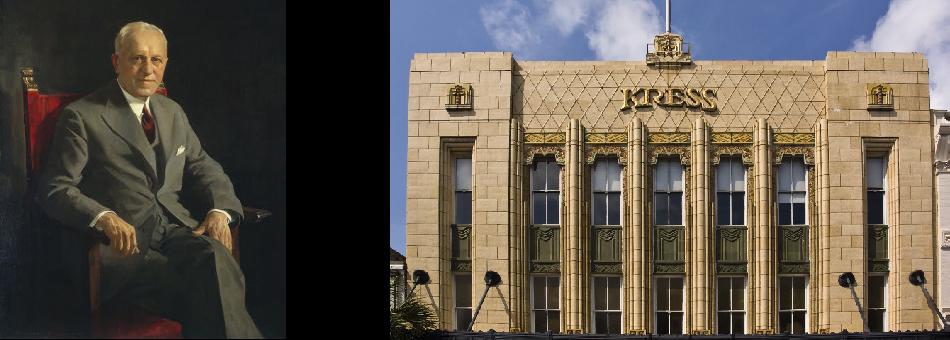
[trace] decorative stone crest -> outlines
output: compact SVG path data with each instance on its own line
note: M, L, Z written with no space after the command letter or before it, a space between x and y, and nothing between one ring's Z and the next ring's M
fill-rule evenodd
M473 109L473 98L474 92L472 86L469 84L461 85L463 84L457 84L449 88L447 96L447 101L445 105L446 110L454 111L459 110L469 110Z
M648 66L660 66L677 67L692 64L692 61L689 49L689 44L685 44L686 48L684 50L684 41L682 36L668 32L654 36L654 43L648 45L648 51L646 55L646 62ZM649 49L650 45L654 47L654 51L650 53Z
M894 110L893 97L893 90L888 84L867 84L868 110Z

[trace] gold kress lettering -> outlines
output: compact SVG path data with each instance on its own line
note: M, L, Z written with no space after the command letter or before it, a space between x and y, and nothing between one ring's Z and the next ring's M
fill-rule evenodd
M706 104L703 105L702 108L703 111L716 111L717 105L714 99L716 98L715 92L711 89L706 89L702 92L703 96L702 97Z
M621 90L624 96L623 103L621 110L648 108L655 108L656 106L669 107L683 107L712 112L717 110L716 95L714 89L678 88L671 88L662 90L654 88L638 88L636 89L627 89Z

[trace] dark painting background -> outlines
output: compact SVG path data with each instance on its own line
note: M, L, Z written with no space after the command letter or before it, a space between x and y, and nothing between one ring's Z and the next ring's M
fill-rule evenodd
M20 334L36 321L26 312L32 304L31 297L45 294L36 290L30 274L36 253L45 250L28 242L26 218L22 207L26 188L22 98L20 67L33 67L40 92L91 92L116 78L110 62L115 34L127 22L143 20L161 27L169 41L169 61L164 80L172 98L184 108L205 149L222 165L231 178L239 197L245 205L271 210L275 214L262 225L241 229L241 259L246 278L248 308L266 337L285 337L286 277L285 181L286 159L286 27L285 1L141 1L107 0L90 1L0 0L0 336Z

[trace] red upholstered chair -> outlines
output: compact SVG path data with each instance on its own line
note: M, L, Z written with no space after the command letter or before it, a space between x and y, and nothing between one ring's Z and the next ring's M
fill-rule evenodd
M181 325L177 322L154 315L130 305L107 304L97 308L99 295L99 272L101 258L96 246L98 242L106 242L105 234L95 232L91 228L87 235L74 234L65 236L79 239L79 251L66 256L83 256L77 252L84 252L88 255L88 282L81 282L88 284L89 319L92 324L82 328L90 332L92 336L100 338L181 338ZM30 198L25 201L32 227L44 228L46 224L58 224L45 216L32 199L35 176L41 168L46 155L46 151L53 135L57 119L62 109L71 102L82 97L82 94L41 94L34 80L32 68L25 68L21 70L24 88L23 96L25 128L25 142L27 154L27 178ZM266 210L244 207L245 218L242 223L247 224L258 223L272 213ZM54 324L48 324L44 334L52 336L74 335ZM239 229L236 225L232 230L233 255L239 262ZM167 96L167 90L163 86L158 92Z

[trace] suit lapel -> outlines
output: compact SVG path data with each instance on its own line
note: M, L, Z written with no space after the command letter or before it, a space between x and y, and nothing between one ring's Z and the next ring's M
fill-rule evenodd
M173 138L173 114L163 105L161 105L160 100L150 100L150 108L156 122L160 147L164 160L162 168L158 170L164 175L167 167L173 156L172 151L175 146ZM152 95L153 99L160 95Z
M103 119L111 129L134 148L146 162L151 170L146 172L157 181L156 162L154 152L151 152L150 147L140 124L122 94L117 83L113 83L113 90L107 100L105 113L102 115Z

